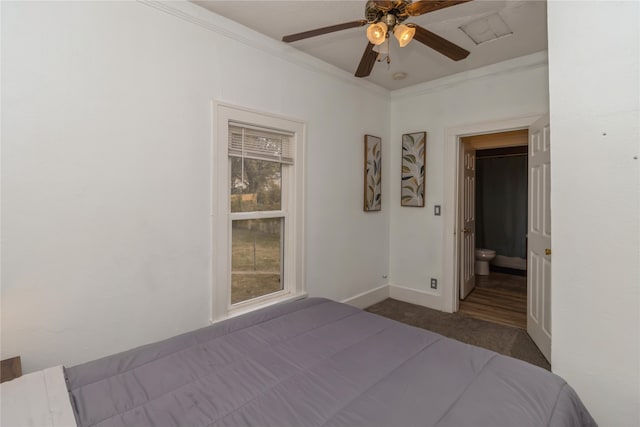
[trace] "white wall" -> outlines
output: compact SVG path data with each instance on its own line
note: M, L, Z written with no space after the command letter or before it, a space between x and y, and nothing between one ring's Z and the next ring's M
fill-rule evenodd
M544 113L548 106L546 61L539 54L392 93L390 104L386 92L344 79L340 72L189 4L179 6L196 14L191 23L143 3L2 3L2 247L1 358L21 353L26 372L61 362L68 366L207 324L210 312L211 99L306 120L308 125L307 174L307 289L311 293L341 300L384 284L388 272L391 283L426 293L428 302L442 309L443 289L428 291L428 277L443 278L443 221L451 206L443 205L443 217L433 217L433 204L444 204L444 175L455 165L445 163L445 133L451 128ZM553 148L552 192L553 252L553 368L575 387L601 425L638 425L639 377L640 190L638 116L638 2L622 3L613 7L599 3L549 2L549 77ZM428 132L427 205L424 209L399 207L400 134L424 130ZM384 137L383 212L363 214L361 205L362 137L366 132Z
M447 216L453 215L454 206L446 201L447 197L444 193L445 175L457 169L454 160L445 157L446 145L451 143L447 136L451 129L468 127L476 124L544 114L548 109L548 90L546 52L540 52L466 73L430 82L404 90L392 92L391 113L391 124L390 174L394 177L400 177L401 155L400 136L405 133L425 130L427 134L426 208L409 208L400 206L400 185L392 185L390 193L391 204L390 249L390 284L419 291L421 304L434 308L450 311L451 277L444 281L443 263L447 262L443 240L444 221ZM436 291L431 290L429 278L437 278L440 285ZM415 299L419 296L413 291L396 296ZM434 205L442 205L442 216L434 216Z
M307 121L307 292L340 300L385 284L388 262L388 233L389 199L383 201L382 212L364 214L362 208L363 134L381 135L388 151L389 119L388 93L344 78L347 74L313 60L287 46L251 32L188 3L175 6L192 13L191 23L147 4L131 2L21 3L2 2L2 358L21 354L25 372L61 363L69 366L206 325L210 315L212 99ZM383 193L388 194L388 174Z
M640 266L640 91L639 42L640 2L572 2L552 1L548 6L549 46L549 65L552 174L552 238L553 258L552 281L552 368L574 387L601 426L640 426Z

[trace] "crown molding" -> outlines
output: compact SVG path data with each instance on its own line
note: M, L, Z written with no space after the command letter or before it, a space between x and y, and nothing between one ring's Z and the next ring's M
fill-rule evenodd
M229 19L212 12L186 0L172 1L146 0L136 0L142 4L151 7L211 31L235 41L276 56L286 61L312 71L318 72L341 80L349 84L360 87L381 96L389 98L390 91L369 81L354 78L351 74L341 69L294 48L284 43L270 38L258 32Z
M413 97L443 90L468 82L494 76L505 75L546 66L548 65L548 57L547 50L538 52L471 70L463 72L396 90L390 92L390 96L392 100L397 99Z
M504 75L547 66L548 62L548 56L546 50L479 68L463 72L396 90L391 91L368 81L354 78L351 74L341 69L281 42L273 39L227 18L223 17L187 0L168 1L154 0L136 0L140 3L151 7L216 33L222 36L256 49L266 52L297 66L335 78L351 85L359 87L381 96L392 99L398 99L418 96L450 88L469 81L482 79L491 76Z

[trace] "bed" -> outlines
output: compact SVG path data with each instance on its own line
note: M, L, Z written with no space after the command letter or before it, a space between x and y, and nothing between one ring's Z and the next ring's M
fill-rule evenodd
M527 363L366 312L348 305L321 298L307 298L257 311L162 341L73 367L64 369L69 406L79 426L279 426L592 426L596 424L572 388L560 377Z

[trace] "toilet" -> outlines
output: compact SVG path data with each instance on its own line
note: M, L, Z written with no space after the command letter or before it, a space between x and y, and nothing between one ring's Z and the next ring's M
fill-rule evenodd
M475 266L475 275L489 275L489 262L495 258L496 254L495 250L483 249L475 249L475 259L476 257Z

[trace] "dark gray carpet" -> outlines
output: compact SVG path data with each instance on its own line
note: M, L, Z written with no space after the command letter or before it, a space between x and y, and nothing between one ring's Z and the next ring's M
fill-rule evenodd
M457 313L451 314L391 299L387 299L366 309L366 311L386 317L400 322L432 331L463 342L481 347L509 356L520 359L550 371L550 365L535 345L525 330L467 317Z

